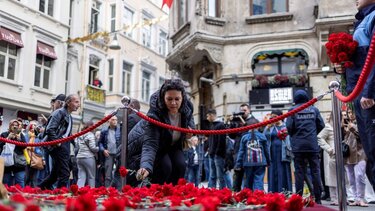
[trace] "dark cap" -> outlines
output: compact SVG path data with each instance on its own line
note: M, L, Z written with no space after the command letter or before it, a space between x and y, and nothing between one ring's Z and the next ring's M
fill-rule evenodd
M64 94L60 94L55 97L50 100L53 101L53 102L57 100L61 101L65 101L66 97Z
M278 110L274 110L270 113L278 116L280 116L284 113L282 111L277 109Z

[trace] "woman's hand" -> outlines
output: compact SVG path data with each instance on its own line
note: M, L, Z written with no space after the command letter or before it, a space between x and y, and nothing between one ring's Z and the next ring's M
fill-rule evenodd
M186 139L190 139L193 135L192 133L186 133ZM192 129L190 127L187 128Z
M149 174L149 173L145 168L141 168L137 171L136 175L136 179L139 180L144 180Z

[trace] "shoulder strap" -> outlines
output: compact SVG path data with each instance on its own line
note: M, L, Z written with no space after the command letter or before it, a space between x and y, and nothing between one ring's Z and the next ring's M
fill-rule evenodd
M255 139L255 131L253 129L251 132L251 141L253 142Z

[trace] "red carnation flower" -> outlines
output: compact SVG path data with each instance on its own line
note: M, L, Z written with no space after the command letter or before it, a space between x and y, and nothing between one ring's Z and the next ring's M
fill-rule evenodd
M178 185L182 186L187 184L187 181L185 179L181 178L178 180Z
M18 193L15 194L10 197L10 199L11 201L19 203L26 204L28 201L25 197Z
M269 211L280 211L284 209L285 205L285 198L283 194L276 193L274 194L267 194L266 199L266 209Z
M119 172L121 176L122 177L126 177L127 173L128 175L128 170L123 166L121 166L119 170Z
M40 207L36 205L32 204L30 204L26 206L25 211L40 211Z
M303 210L304 205L303 200L301 196L297 194L293 194L287 201L285 205L285 208L289 211L299 211Z
M125 206L125 201L114 198L110 198L108 199L103 202L104 210L105 211L113 211L124 210Z
M74 194L72 195L77 195L79 187L78 189L78 185L74 184L70 186L70 191Z
M353 63L349 61L352 56L354 53L358 45L358 43L354 40L353 39L352 35L346 33L340 32L342 33L334 33L329 36L328 41L325 45L325 46L327 50L327 54L330 59L332 63L339 63L337 64L342 65L345 67L350 67L354 64Z
M286 128L282 128L284 129L279 130L277 134L277 137L281 140L285 140L288 135L288 132Z

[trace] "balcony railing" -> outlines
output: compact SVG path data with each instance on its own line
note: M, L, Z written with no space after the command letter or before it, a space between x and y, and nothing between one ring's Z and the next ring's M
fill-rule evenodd
M87 85L86 88L86 99L97 103L104 104L105 104L105 90L95 86L89 85Z

